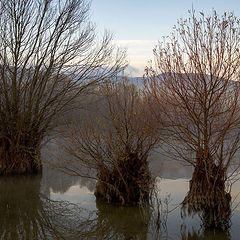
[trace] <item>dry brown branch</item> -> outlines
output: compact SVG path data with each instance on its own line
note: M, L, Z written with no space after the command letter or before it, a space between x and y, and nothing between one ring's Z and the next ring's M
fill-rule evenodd
M33 173L41 170L41 162L39 158L40 143L47 132L52 126L53 120L59 112L77 96L88 90L90 86L112 77L119 73L125 65L125 52L118 49L111 43L112 37L107 31L102 38L98 39L95 32L95 25L89 21L89 10L90 4L84 0L65 0L61 1L47 0L0 0L0 120L0 174L19 173Z
M187 162L195 167L192 179L190 183L190 190L183 203L189 214L195 212L203 213L204 220L207 226L219 227L225 224L230 214L230 194L226 189L226 182L229 178L228 172L235 163L235 171L239 166L239 160L236 154L240 146L240 107L239 103L240 97L239 79L240 73L240 54L239 50L240 36L240 20L231 13L224 13L221 17L214 11L212 15L206 17L202 12L198 19L194 10L191 10L188 19L180 19L172 34L169 38L169 42L160 43L154 50L155 63L146 68L146 88L154 103L158 106L158 111L162 113L166 124L165 140L170 149L171 155L179 160Z
M150 151L159 143L160 138L157 132L160 127L160 119L157 123L153 118L140 91L132 84L125 81L117 83L107 84L98 89L102 96L101 109L98 110L97 117L92 117L97 113L93 113L83 122L80 127L72 126L66 149L77 161L86 166L96 169L98 181L95 193L97 197L103 198L108 201L127 205L137 204L142 199L147 201L152 185L152 180L148 166L148 158Z

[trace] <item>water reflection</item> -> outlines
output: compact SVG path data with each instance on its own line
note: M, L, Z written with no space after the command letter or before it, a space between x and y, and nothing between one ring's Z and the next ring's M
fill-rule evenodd
M72 176L65 173L57 169L53 169L46 165L43 166L42 182L42 186L43 190L47 195L51 191L55 193L61 193L63 194L69 190L71 186L78 185L81 187L87 187L90 191L94 191L95 185L95 180L86 178L82 178L77 176Z
M12 177L10 178L1 178L0 187L0 216L1 214L0 223L0 233L1 239L21 239L19 238L28 239L42 239L46 238L51 230L50 228L45 232L46 226L49 226L49 219L43 207L43 203L39 196L40 190L40 185L41 177Z
M223 240L238 239L239 235L239 225L234 219L235 229L234 234L227 232L215 232L202 229L198 230L197 224L191 218L186 224L181 226L182 221L179 216L180 209L176 209L175 212L169 214L168 227L156 224L151 213L151 209L147 208L143 211L136 207L132 207L126 208L107 204L100 201L95 202L93 193L89 199L91 202L91 207L87 210L83 203L76 204L58 199L52 197L53 192L58 192L62 199L73 189L84 189L80 186L86 186L90 189L94 190L94 183L88 180L69 176L56 171L46 168L43 173L43 177L39 176L29 177L16 177L0 178L0 239L4 240L13 239L65 239L69 240L74 239L90 239L143 240L170 239L191 240L216 239ZM181 180L161 180L162 185L161 188L162 192L169 191L173 192L172 197L176 200L181 192L184 198L184 192L174 191L182 185L175 185ZM240 215L235 215L235 219L240 219ZM87 195L88 193L82 190L81 193ZM178 203L182 200L179 197ZM173 190L172 186L176 187ZM75 187L70 186L75 185Z
M149 220L151 215L142 213L139 208L135 207L128 207L128 208L109 205L104 203L100 201L97 201L96 204L98 211L98 221L97 226L101 228L98 230L99 235L99 239L124 239L128 240L133 239L146 240L147 238Z
M143 215L139 208L133 207L126 208L108 205L102 202L96 202L96 209L86 210L79 205L74 204L64 201L55 201L42 194L41 179L40 175L33 177L21 177L1 178L0 183L0 213L2 217L0 219L0 239L6 240L7 239L120 239L136 239L143 240L147 239L148 227L150 215Z
M203 229L195 230L193 227L192 231L188 232L186 232L186 226L184 225L182 225L181 230L181 239L184 240L222 240L230 240L232 239L229 231L215 231L207 229Z
M87 213L77 205L62 201L54 201L41 194L41 176L36 176L34 177L15 177L1 178L0 183L0 231L0 239L4 240L31 239L37 240L48 239L76 239L76 237L81 237L81 225L89 218L89 213Z

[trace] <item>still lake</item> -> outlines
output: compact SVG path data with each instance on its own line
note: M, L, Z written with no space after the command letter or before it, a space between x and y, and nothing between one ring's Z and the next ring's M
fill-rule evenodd
M159 196L162 200L162 223L159 225L155 223L156 215L150 209L140 210L136 207L124 207L114 206L102 202L96 201L94 194L95 181L90 179L67 175L60 171L51 167L47 164L44 165L42 176L18 177L4 177L0 178L0 239L6 240L29 239L99 239L121 239L125 240L136 239L142 240L151 239L171 239L175 240L210 239L222 240L229 239L237 240L240 239L240 208L238 205L240 198L238 194L240 191L240 183L238 182L233 186L232 193L234 211L231 220L231 228L226 232L216 232L205 230L201 228L201 222L198 216L181 218L181 209L179 205L188 191L188 184L192 171L190 167L183 166L179 163L156 154L152 157L151 164L151 169L153 174L158 177ZM53 144L42 152L43 156L50 159L49 153L58 152ZM168 209L167 222L164 212Z

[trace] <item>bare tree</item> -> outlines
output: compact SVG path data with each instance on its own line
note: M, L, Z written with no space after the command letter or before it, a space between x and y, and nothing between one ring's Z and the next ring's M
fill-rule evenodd
M151 150L159 143L160 138L157 132L160 120L156 122L148 108L140 90L137 89L135 85L124 82L107 84L98 90L103 98L101 105L102 110L98 112L97 116L93 117L93 113L78 127L74 124L67 140L66 148L67 152L74 156L77 162L91 169L96 169L97 174L96 178L98 182L96 188L95 194L97 198L102 198L107 201L124 205L135 205L141 200L148 200L149 194L152 187L152 179L149 171L148 162L148 157ZM65 168L71 172L74 169L75 173L79 175L79 171L66 164Z
M198 19L194 10L189 12L189 19L180 19L168 41L161 42L154 50L155 61L153 65L146 68L146 87L154 102L158 104L158 109L163 115L166 127L166 134L165 141L171 149L171 155L194 166L194 170L190 185L190 189L183 203L183 208L187 210L189 214L196 212L200 213L207 227L225 227L231 213L230 204L231 197L230 189L226 189L226 184L236 172L239 166L239 161L236 154L239 149L240 131L240 90L239 86L240 64L240 54L239 50L240 38L240 20L231 13L224 13L221 17L214 11L212 15L206 17L201 11Z
M91 85L95 84L107 78L111 78L121 71L125 64L125 52L118 49L111 43L112 35L106 32L102 39L98 40L95 31L95 25L88 21L90 3L84 0L65 0L61 1L47 0L0 0L0 128L0 174L19 173L33 173L41 170L41 162L39 158L39 150L41 141L49 129L54 118L71 100L84 91Z

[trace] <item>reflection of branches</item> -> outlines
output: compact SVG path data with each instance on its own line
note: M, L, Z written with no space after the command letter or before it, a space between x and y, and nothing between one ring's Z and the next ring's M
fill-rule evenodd
M17 239L32 239L36 240L49 239L81 239L85 240L92 239L106 240L115 239L138 239L145 240L150 233L156 240L156 236L162 238L164 231L165 237L167 229L161 228L157 229L154 212L152 211L151 206L145 207L145 214L143 214L142 209L138 207L123 207L115 206L99 201L96 202L97 210L86 210L79 205L70 203L66 201L54 201L45 196L40 193L41 177L27 177L3 178L0 182L0 215L5 217L0 219L0 240ZM167 210L162 208L161 210Z
M5 217L0 219L0 239L6 240L11 239L36 239L34 240L43 239L75 239L75 236L80 236L80 232L75 230L82 229L80 225L88 226L83 222L89 220L90 214L85 212L79 206L65 202L51 200L40 194L40 185L41 177L18 177L16 178L7 178L1 179L0 186L0 215Z
M96 222L96 211L89 211L85 209L80 207L79 205L70 203L66 201L53 201L45 197L43 202L46 215L47 215L49 220L48 222L47 229L50 229L50 232L55 234L54 237L57 233L63 239L76 239L76 237L80 239L85 239L85 237L94 222Z
M167 237L166 233L167 229L160 228L156 230L157 227L155 223L155 219L150 208L145 208L145 215L142 214L142 209L138 207L121 207L112 205L98 200L96 204L97 208L97 211L93 210L94 211L85 210L78 205L60 201L53 201L45 198L45 204L47 205L48 215L51 219L51 228L56 230L59 235L65 239L92 239L107 240L114 239L118 240L123 239L136 239L146 240L149 233L153 236L153 239L158 239L160 236L162 240L163 232Z
M224 231L218 230L212 231L208 229L201 229L201 228L197 231L193 228L191 232L189 230L187 233L186 229L186 225L182 225L181 228L181 239L184 240L196 240L213 239L220 239L229 240L231 239L231 235L230 235L229 231Z
M158 186L157 182L155 182L155 186L152 190L150 195L150 203L151 204L147 205L143 202L141 204L141 211L142 215L146 217L147 215L149 218L149 226L148 231L152 236L153 239L169 239L168 236L167 222L168 218L169 211L170 195L170 194L163 198L160 197L160 190Z
M114 236L114 239L146 239L147 237L149 218L143 218L140 211L139 207L119 207L106 204L100 201L97 201L98 215L98 225L101 226L102 230L99 234L99 239L112 239L109 237Z
M9 178L1 180L1 186L0 193L1 191L0 208L1 216L6 216L0 219L0 238L5 240L6 239L47 239L51 236L55 237L60 238L61 236L58 232L52 229L51 222L48 215L43 206L42 200L39 196L40 186L40 177L34 178Z

